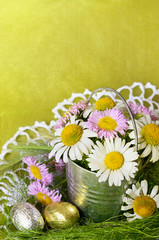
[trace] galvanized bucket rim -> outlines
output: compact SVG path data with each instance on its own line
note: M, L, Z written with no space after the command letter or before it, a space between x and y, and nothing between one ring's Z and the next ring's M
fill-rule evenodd
M88 170L83 167L80 166L76 163L70 159L68 159L67 166L68 164L68 163L72 162L70 163L76 167L76 168L80 169L80 170L92 175L96 176L96 172L92 172L91 170ZM107 183L105 182L100 182L100 184ZM122 181L122 182L126 181L126 179ZM79 159L79 161L80 161L80 160Z
M96 175L96 173L91 171L92 170L88 170L80 166L76 163L70 159L69 158L69 162L70 162L75 166L80 169L90 174ZM80 161L80 160L79 159L79 161ZM67 162L67 164L68 164L68 163Z

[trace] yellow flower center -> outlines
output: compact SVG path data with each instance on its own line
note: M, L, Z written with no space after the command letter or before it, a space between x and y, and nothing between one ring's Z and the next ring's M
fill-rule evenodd
M81 126L74 124L69 124L68 126L64 127L64 128L61 133L61 139L64 144L64 145L69 146L71 146L75 144L81 139L83 132L83 128Z
M42 179L42 178L39 168L37 166L31 165L30 168L30 170L33 175L36 179Z
M155 213L156 207L156 203L151 197L142 195L142 196L137 197L134 201L133 206L134 212L138 215L144 218L144 217L148 217L152 215L153 215L154 211Z
M42 204L46 206L47 205L52 203L53 202L51 198L47 196L47 195L40 192L38 193L37 194L37 200L42 203Z
M110 152L110 153L106 155L104 162L107 168L111 169L112 170L116 170L120 168L121 168L122 164L123 166L124 159L123 155L121 153L117 152L113 151L115 152Z
M117 124L116 120L115 120L112 118L108 116L101 118L98 123L97 125L102 129L110 130L114 130L117 126Z
M151 145L154 145L155 146L159 144L159 126L155 124L151 123L152 124L147 124L147 125L143 127L142 131L142 135L147 143Z
M115 106L115 102L110 98L108 97L104 97L106 98L100 98L100 99L96 101L95 105L95 109L98 110L103 111L107 109L107 108L110 109L114 107Z

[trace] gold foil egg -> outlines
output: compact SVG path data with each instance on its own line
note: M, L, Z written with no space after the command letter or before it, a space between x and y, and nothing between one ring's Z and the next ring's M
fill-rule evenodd
M79 219L80 215L78 210L77 207L70 203L66 202L54 202L56 203L52 203L46 206L44 212L44 217L49 226L56 229L64 229L72 227Z
M15 227L19 230L42 230L44 227L44 220L41 214L36 207L31 204L26 202L15 204L11 210L10 215L13 223Z

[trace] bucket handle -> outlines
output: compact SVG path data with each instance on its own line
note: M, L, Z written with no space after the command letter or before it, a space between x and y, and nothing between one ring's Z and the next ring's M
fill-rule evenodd
M102 90L106 90L114 92L123 102L124 103L131 118L134 130L135 136L135 150L138 151L138 137L136 124L133 116L129 107L129 106L126 101L122 96L120 93L113 89L108 87L101 87L103 88L99 88L93 91L90 95L88 99L88 104L90 100L95 93Z

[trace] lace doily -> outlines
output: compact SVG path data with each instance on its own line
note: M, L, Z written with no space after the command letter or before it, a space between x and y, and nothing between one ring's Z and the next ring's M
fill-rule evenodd
M2 151L0 155L0 162L1 168L5 169L5 165L11 161L11 157L7 157L12 153L10 146L18 146L18 138L23 138L24 144L36 144L40 141L45 143L54 136L52 130L55 123L53 119L50 124L46 124L46 122L40 122L36 121L34 125L30 126L20 127L13 137L6 142L2 148ZM25 171L22 164L18 169L7 171L4 175L0 177L0 200L1 202L5 201L6 206L13 206L17 201L25 200L25 196L28 194L23 190L26 189L25 182L25 178L22 182L17 173L19 171ZM152 110L156 109L159 113L159 89L155 89L157 87L148 82L145 86L139 82L135 82L130 86L122 86L116 90L128 101L137 102L144 106L148 107ZM87 89L82 93L72 93L71 98L65 99L61 102L57 104L57 106L52 109L53 117L56 120L62 116L72 104L80 100L88 99L91 93L91 91ZM118 102L121 101L113 92L107 91L106 90L95 93L92 98L97 101L101 96L108 95L114 99ZM0 206L0 211L4 214L7 219L10 217L5 213L5 208L3 202ZM0 227L6 228L6 225L1 225ZM18 186L18 192L17 189L17 184Z

